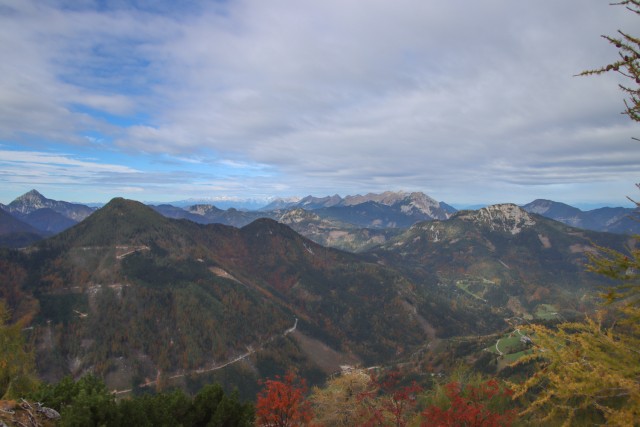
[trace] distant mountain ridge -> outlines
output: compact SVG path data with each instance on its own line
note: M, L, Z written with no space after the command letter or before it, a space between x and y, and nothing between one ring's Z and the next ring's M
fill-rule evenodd
M441 206L441 202L435 200L421 192L387 191L382 193L369 193L365 195L348 195L343 198L336 194L332 196L320 197L308 196L295 203L289 204L288 207L299 207L308 210L317 210L334 207L351 207L361 205L368 203L373 203L399 209L402 213L422 215L427 219L446 219L454 208L448 205Z
M93 213L94 209L84 205L48 199L34 189L18 197L7 205L0 205L1 210L17 220L31 227L27 237L24 235L16 240L16 236L7 236L6 232L0 232L0 246L18 247L28 245L44 237L50 236L65 230L83 220ZM7 217L1 217L0 224L4 224L10 223ZM4 228L0 225L0 230Z
M93 213L93 209L87 206L63 201L58 201L46 198L35 189L20 196L6 206L6 210L13 214L22 215L27 215L39 209L48 208L76 222L80 222Z
M150 205L155 210L168 218L185 219L201 224L215 223L243 227L260 218L270 218L287 224L297 231L321 244L351 251L360 251L385 241L421 221L444 220L456 215L456 209L443 202L439 202L421 192L387 191L382 193L359 194L342 197L337 194L332 196L277 199L257 210L222 209L211 204L203 203L186 206L176 206L168 204ZM37 239L64 231L94 212L95 208L80 204L48 199L36 190L31 190L6 205L0 204L0 208L9 213L16 219L33 227L38 232L29 234L29 238L17 240L23 243L31 243ZM578 228L624 234L640 234L640 222L631 219L634 208L602 208L585 211L563 203L539 199L522 206L527 212L536 213ZM233 202L232 198L222 198L223 202ZM250 200L254 207L258 205L258 200ZM0 243L4 247L11 238ZM301 209L314 215L304 214ZM489 213L479 208L478 212ZM200 199L206 202L213 199Z
M383 193L341 197L337 195L322 197L307 196L301 199L278 199L257 211L245 211L232 208L225 210L206 204L193 205L182 209L169 205L151 206L157 211L170 218L188 219L194 222L204 224L215 223L243 227L260 218L268 218L285 223L298 232L320 244L352 251L360 251L385 241L399 232L393 230L407 228L420 221L448 218L456 210L445 203L439 202L422 193L393 192L388 191Z
M609 232L623 234L640 234L640 222L632 218L635 212L637 216L637 210L632 208L614 207L606 207L585 211L563 203L542 199L537 199L532 202L522 206L526 211L547 217L574 227L597 231Z

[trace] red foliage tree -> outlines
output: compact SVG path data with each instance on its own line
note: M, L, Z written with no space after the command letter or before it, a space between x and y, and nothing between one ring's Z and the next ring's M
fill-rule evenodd
M407 386L399 386L400 373L395 370L382 379L372 376L372 380L373 388L359 396L360 402L369 402L366 406L369 413L368 420L364 423L364 427L391 425L398 427L402 427L406 426L410 415L417 402L416 396L423 389L414 382Z
M312 418L311 404L304 399L307 388L304 379L298 379L293 373L289 372L282 379L278 376L273 380L266 380L263 384L263 388L258 395L256 406L256 425L266 427L285 427L304 426L309 424Z
M493 379L476 386L470 385L463 387L459 382L453 382L446 385L446 394L450 402L449 408L443 409L435 405L426 409L422 414L425 419L421 426L442 427L509 427L513 421L515 414L513 410L500 411L492 407L501 400L508 398L512 394L511 390L501 387L497 380Z

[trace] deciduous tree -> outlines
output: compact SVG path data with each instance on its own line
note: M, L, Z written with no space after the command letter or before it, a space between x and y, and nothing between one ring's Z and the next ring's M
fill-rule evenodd
M373 387L359 395L359 400L367 405L364 406L368 411L367 417L363 425L366 426L388 426L405 427L414 413L413 410L417 402L417 394L423 390L417 383L413 382L408 385L400 385L401 376L399 371L393 371L380 377L378 377L372 374L372 381Z
M363 402L362 396L371 392L375 387L368 372L361 369L350 369L330 379L325 386L313 388L310 400L313 406L314 418L314 423L329 427L349 427L363 424L366 420L367 410L366 406L367 402Z
M424 420L421 426L444 427L489 427L510 426L514 419L515 414L513 410L504 410L505 402L510 400L511 390L503 386L495 378L478 384L465 384L455 381L449 383L444 386L447 402L444 406L430 405L422 414Z
M293 373L289 372L282 379L277 376L276 379L270 379L265 381L262 389L258 395L256 406L256 425L266 427L292 427L308 425L312 418L311 406L309 402L305 400L305 395L307 388L304 379L298 379Z
M11 325L8 323L10 316L4 301L0 300L0 398L20 397L36 388L37 384L33 354L27 350L25 342L22 333L22 325L19 323Z

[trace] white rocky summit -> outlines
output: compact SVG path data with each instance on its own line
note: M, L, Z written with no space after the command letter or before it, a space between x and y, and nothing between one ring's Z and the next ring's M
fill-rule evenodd
M535 221L525 210L514 204L496 204L474 211L464 211L458 214L458 218L468 221L487 226L493 231L501 231L510 233L514 235L520 233L523 229L536 225Z

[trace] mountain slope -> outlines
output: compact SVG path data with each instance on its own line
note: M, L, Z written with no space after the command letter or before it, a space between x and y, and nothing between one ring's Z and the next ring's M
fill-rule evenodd
M45 234L25 222L19 220L9 213L2 209L0 209L0 247L6 247L15 248L28 246L44 237Z
M469 312L476 310L477 317L490 319L492 314L500 312L503 317L543 318L549 310L560 313L566 317L575 315L589 304L588 294L607 284L606 280L596 275L585 272L586 255L595 251L593 243L622 250L628 238L618 235L592 232L569 227L538 215L528 213L514 204L490 206L476 211L460 211L447 221L424 222L417 224L398 237L374 251L374 255L387 264L395 266L425 288L456 299L466 307L462 310Z
M0 235L5 235L13 233L28 233L39 234L38 230L33 227L25 222L20 220L16 218L8 212L4 210L0 209Z
M18 266L30 274L16 277L13 284L39 300L34 333L39 350L39 366L50 379L66 373L80 374L88 369L106 376L112 387L128 386L138 378L155 377L157 372L194 371L212 369L244 354L253 354L259 370L266 376L276 360L283 366L295 359L303 370L319 369L304 351L304 345L291 342L280 349L272 349L269 363L256 350L291 328L297 317L295 336L316 340L338 352L368 363L384 361L423 342L428 336L415 313L414 305L421 302L413 293L411 283L395 271L357 256L322 247L301 236L288 227L268 219L259 220L241 229L217 224L206 225L166 218L143 204L123 199L115 199L77 225L40 243L25 253Z
M378 229L360 228L348 223L321 217L315 212L298 208L286 211L281 216L274 218L279 222L290 227L302 235L322 245L352 252L360 252L384 243L402 231L394 228Z
M47 234L56 234L69 228L76 224L77 222L57 212L50 208L40 208L20 217L25 222Z

